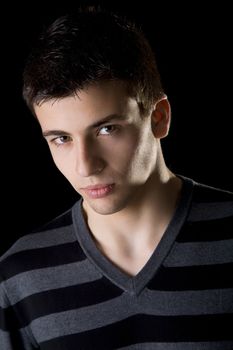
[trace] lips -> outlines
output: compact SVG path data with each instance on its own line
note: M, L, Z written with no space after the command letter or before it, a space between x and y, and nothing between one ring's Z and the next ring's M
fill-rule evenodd
M114 186L114 184L97 184L99 185L90 186L83 188L82 189L88 197L92 198L93 199L102 198L112 193Z
M106 187L107 186L111 186L111 184L97 184L99 185L88 186L82 189L87 190L95 190Z

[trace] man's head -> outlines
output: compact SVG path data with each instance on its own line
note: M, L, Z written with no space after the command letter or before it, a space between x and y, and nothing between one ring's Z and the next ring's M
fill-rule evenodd
M133 25L113 15L102 12L86 11L70 17L64 17L55 21L43 35L38 46L29 59L24 74L24 96L28 105L36 116L40 124L43 134L47 141L54 161L58 168L84 200L84 205L101 214L112 214L125 208L134 207L136 202L141 200L143 195L151 193L155 184L165 169L159 140L167 135L170 122L170 107L161 87L159 76L152 51L146 39Z
M85 205L101 214L112 214L125 208L134 207L136 202L140 201L143 197L153 193L164 170L162 155L160 145L160 139L166 136L169 127L170 117L169 103L165 97L156 103L150 115L145 118L141 118L141 113L137 101L133 98L129 97L126 88L122 82L105 82L95 86L91 86L79 92L78 96L69 96L59 99L52 99L35 106L35 113L40 124L44 136L47 141L54 161L57 167L75 189L83 197Z
M103 81L115 80L124 82L130 96L136 99L143 115L149 111L157 100L164 96L153 52L147 40L139 29L127 20L105 11L91 8L57 19L41 36L37 46L31 54L25 67L23 95L29 107L33 111L35 105L47 100L56 98L58 99L76 94L85 88L99 83Z

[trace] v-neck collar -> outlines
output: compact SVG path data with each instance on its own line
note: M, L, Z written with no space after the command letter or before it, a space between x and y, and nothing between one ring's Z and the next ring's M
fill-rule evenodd
M76 233L77 239L88 259L92 261L99 271L112 282L125 291L133 295L135 294L139 294L155 274L170 250L187 216L192 196L192 192L194 184L194 181L181 175L177 175L183 182L178 205L172 218L160 241L149 259L144 266L138 273L137 275L131 277L125 273L102 254L95 244L83 215L82 208L82 197L74 206L72 211L75 233Z

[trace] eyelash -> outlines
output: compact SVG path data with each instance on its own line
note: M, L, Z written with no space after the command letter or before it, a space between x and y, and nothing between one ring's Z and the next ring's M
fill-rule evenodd
M70 138L69 136L64 135L51 139L51 141L49 141L57 147L61 146L69 142ZM111 128L112 130L107 133L109 134L104 134L101 136L108 136L112 134L118 130L119 128L115 125L106 125L104 126L103 126L98 130L97 135L101 135L100 132L102 129L107 128ZM66 138L66 141L64 142L59 143L59 140L60 142L62 138Z
M67 136L63 135L65 136L61 136L51 139L51 141L49 141L57 147L61 146L68 142L69 141L59 143L59 140L60 142L62 138L66 138L68 139L71 137Z
M111 128L114 130L110 131L109 130L109 134L105 134L102 136L107 136L115 132L116 130L117 132L118 127L115 125L104 125L106 126L102 126L98 131L98 134L100 134L100 131L105 128Z

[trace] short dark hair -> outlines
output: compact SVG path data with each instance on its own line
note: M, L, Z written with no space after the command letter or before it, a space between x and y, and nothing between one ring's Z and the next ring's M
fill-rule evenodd
M134 23L123 17L99 8L90 8L79 10L75 13L58 18L42 33L37 44L30 54L26 63L23 75L23 96L29 108L34 111L33 106L54 98L61 98L72 95L91 85L110 80L117 80L125 82L129 92L138 102L143 111L148 111L156 101L164 94L161 84L160 77L153 51L147 39L140 29L136 27Z

